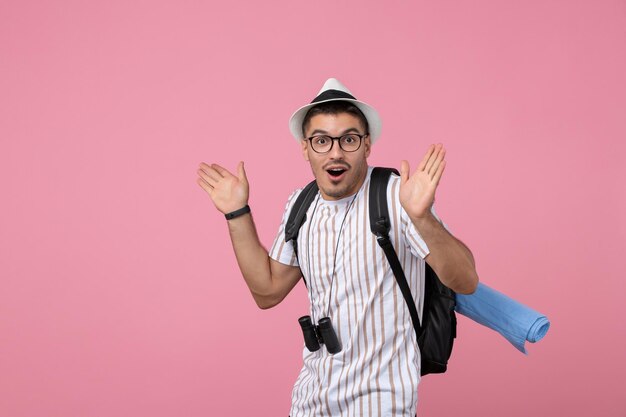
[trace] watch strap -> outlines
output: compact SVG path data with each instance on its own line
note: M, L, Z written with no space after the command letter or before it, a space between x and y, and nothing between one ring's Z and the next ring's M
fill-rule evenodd
M242 208L232 212L225 214L225 216L226 220L230 220L243 215L251 212L249 205L247 205Z

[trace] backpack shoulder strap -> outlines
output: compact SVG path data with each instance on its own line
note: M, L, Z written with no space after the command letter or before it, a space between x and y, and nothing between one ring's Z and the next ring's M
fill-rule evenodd
M296 256L298 256L297 245L297 239L300 228L306 219L306 213L310 205L314 199L318 191L318 187L316 181L314 180L307 184L297 198L296 201L292 207L285 228L285 242L293 241L293 245Z
M391 168L375 167L372 172L370 177L369 202L370 224L371 231L378 237L383 237L388 236L390 230L390 226L387 199L387 185L392 172L398 174L397 170Z
M371 176L370 183L369 211L371 232L376 235L378 243L384 251L404 298L410 313L418 341L422 333L422 328L414 301L411 294L410 289L401 265L389 237L390 225L387 198L387 185L392 172L398 175L398 171L392 168L380 168L378 167L373 169Z

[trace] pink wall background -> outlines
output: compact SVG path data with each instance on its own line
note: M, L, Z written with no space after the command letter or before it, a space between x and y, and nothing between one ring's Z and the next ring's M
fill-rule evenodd
M448 164L437 197L438 213L475 254L482 281L547 314L553 325L545 339L523 356L497 334L463 318L448 374L426 377L420 386L420 416L626 416L626 338L624 266L626 227L625 171L626 103L626 3L622 1L572 1L380 2L350 1L210 2L188 1L39 2L7 0L0 5L0 417L123 416L287 416L291 390L301 365L302 338L296 319L309 309L302 284L275 310L258 310L236 268L224 220L195 181L198 162L218 162L231 169L243 158L252 186L251 204L262 241L271 245L288 193L312 178L286 125L294 109L311 100L327 77L338 77L360 98L376 106L384 119L383 136L374 147L370 163L397 167L404 157L416 165L430 142L446 144Z

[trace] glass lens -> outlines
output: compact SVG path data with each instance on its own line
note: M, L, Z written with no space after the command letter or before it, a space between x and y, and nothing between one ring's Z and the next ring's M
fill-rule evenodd
M343 150L349 152L356 151L360 146L361 139L358 135L352 134L348 134L340 137L340 145Z
M332 138L328 136L316 136L311 139L311 144L313 148L313 150L317 152L322 153L329 151L332 145Z

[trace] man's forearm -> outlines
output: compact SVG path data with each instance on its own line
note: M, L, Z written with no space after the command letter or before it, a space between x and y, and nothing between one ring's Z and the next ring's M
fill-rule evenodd
M249 213L228 221L228 226L232 244L237 261L242 274L255 300L260 306L260 300L264 297L269 297L272 293L272 286L271 271L268 252L260 242L251 214Z
M258 306L262 308L268 308L278 304L294 286L299 278L299 268L281 264L270 259L267 251L260 243L250 212L242 214L237 212L243 207L247 207L249 192L249 185L242 160L238 165L236 175L216 164L201 163L198 172L199 177L197 182L207 193L215 205L216 209L224 214L231 213L237 213L236 217L227 216L230 235L233 247L240 270Z
M478 276L476 272L474 259L472 253L464 244L449 233L439 221L431 213L425 217L417 219L411 219L414 225L428 246L430 252L425 259L437 274L442 283L456 292L464 294L468 294L473 292L478 284Z

